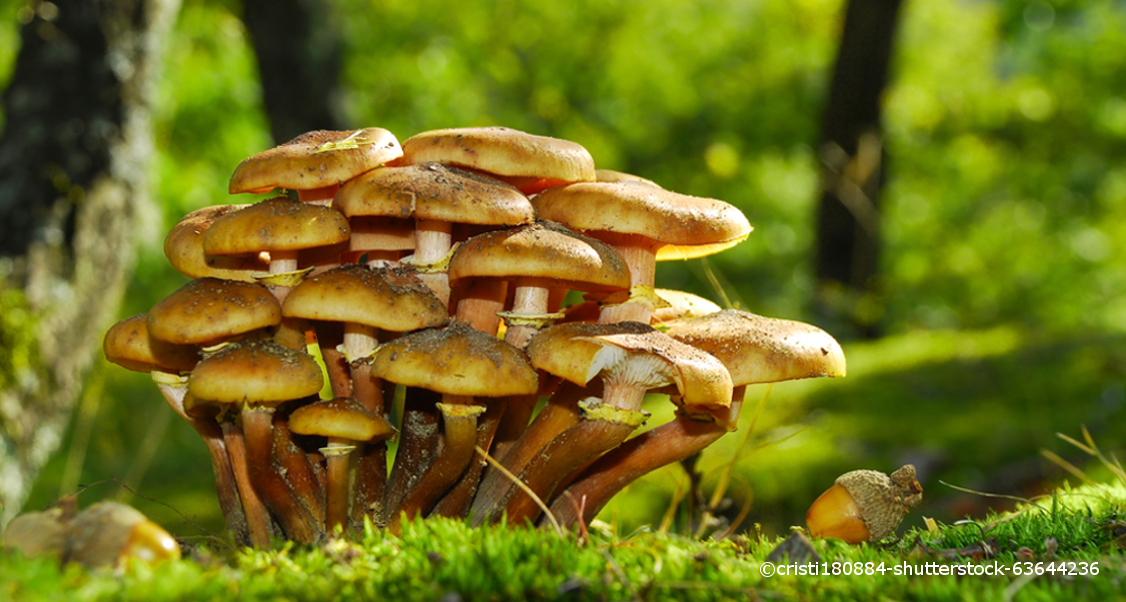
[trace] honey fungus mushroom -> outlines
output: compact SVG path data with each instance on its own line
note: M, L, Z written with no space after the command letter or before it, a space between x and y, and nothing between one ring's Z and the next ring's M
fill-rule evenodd
M402 149L396 137L386 129L373 127L356 130L342 131L317 130L305 133L287 142L244 159L236 168L229 182L229 193L265 193L278 188L298 191L301 201L328 204L341 184L402 155Z
M569 525L592 520L616 493L642 475L702 451L728 432L736 429L747 385L815 377L839 377L845 375L845 359L840 347L833 337L821 329L801 322L770 318L732 309L697 317L670 321L664 334L716 357L727 369L734 385L730 408L690 408L678 403L678 414L672 421L633 438L599 458L582 472L552 503L551 510L559 524ZM677 403L677 392L669 391Z

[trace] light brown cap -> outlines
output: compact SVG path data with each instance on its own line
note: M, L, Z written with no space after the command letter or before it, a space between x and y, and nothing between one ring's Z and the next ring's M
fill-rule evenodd
M651 324L658 324L674 320L705 316L722 310L720 306L710 300L691 293L669 289L658 289L653 290L657 296L668 303L668 307L663 307L655 309L651 318Z
M534 218L534 211L528 198L515 188L497 180L439 163L429 162L401 167L385 167L370 172L343 186L334 200L334 205L348 217L378 215L402 218L411 217L455 223L512 226L531 222Z
M724 366L715 358L688 345L678 342L646 325L634 321L609 324L569 323L556 325L543 330L530 342L527 351L535 367L580 385L607 371L630 370L624 363L634 361L645 362L646 372L634 377L639 385L651 390L674 383L685 404L726 407L730 405L732 390L731 378Z
M509 279L519 277L535 281L539 286L566 288L585 291L623 290L630 287L630 274L627 264L612 247L594 239L577 234L554 222L542 221L522 227L488 232L475 236L459 245L450 261L448 272L451 286L456 286L462 278L488 278Z
M381 417L368 410L353 397L339 397L327 400L320 400L293 410L288 419L288 427L295 434L335 437L361 442L375 439L384 440L392 438L395 432L391 424Z
M455 321L447 328L422 330L407 334L378 348L372 360L372 375L406 386L420 387L445 394L484 397L496 397L534 394L538 388L538 376L524 353L504 341L476 330L462 322Z
M171 372L189 372L199 360L199 348L193 345L178 345L153 339L149 334L146 322L147 314L142 313L119 321L108 330L103 341L103 351L107 360L133 371L148 372L154 368Z
M274 197L216 219L204 235L203 249L209 255L224 255L255 254L265 251L293 251L342 243L348 240L350 231L347 219L338 211L330 207L313 205L285 197Z
M317 394L323 386L323 376L320 368L311 355L284 347L267 339L234 342L200 361L189 377L187 390L198 399L230 403L248 402L256 404L275 405L285 401Z
M150 334L154 339L177 344L210 344L255 330L277 325L281 320L281 308L276 299L265 286L255 283L209 278L201 278L188 283L159 302L149 310L146 323Z
M284 316L326 321L355 323L397 332L404 332L443 325L449 320L448 309L409 268L371 268L359 265L347 265L307 278L289 292L282 310Z
M500 176L524 178L530 180L550 180L560 182L593 181L595 176L594 162L589 152L582 146L574 142L532 134L504 127L481 127L445 129L420 133L404 141L402 164L415 164L431 161L474 169Z
M268 259L257 255L230 257L205 255L203 248L203 239L207 231L215 220L230 213L249 207L249 205L216 205L202 208L188 214L176 224L165 239L164 246L164 253L174 268L181 273L191 278L213 277L234 280L253 281L254 276L268 274L269 266Z
M726 365L736 385L773 382L812 377L840 377L846 374L846 363L842 349L833 337L819 328L802 322L764 317L731 308L705 316L669 322L666 334L675 339L707 352L716 357Z
M539 218L561 222L569 228L596 236L598 232L640 235L664 244L656 252L656 260L688 259L712 254L734 246L745 239L752 229L744 215L734 206L719 200L683 195L639 182L605 183L589 182L548 189L532 199Z
M229 189L230 194L247 193L264 193L276 188L296 190L307 190L337 185L401 156L402 150L396 137L386 129L372 127L359 130L339 131L318 130L303 134L286 143L244 159L237 167L230 180Z

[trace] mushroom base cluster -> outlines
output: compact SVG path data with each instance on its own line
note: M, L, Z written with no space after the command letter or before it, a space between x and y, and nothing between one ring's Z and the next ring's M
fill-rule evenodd
M440 515L484 523L576 525L590 521L617 492L646 472L693 455L736 428L745 385L845 373L844 357L835 339L814 326L721 308L700 297L654 287L655 261L699 257L729 249L752 231L744 215L727 202L673 193L642 177L596 169L590 154L578 144L500 127L426 131L402 142L380 127L345 132L315 131L243 160L230 179L231 194L283 192L259 203L208 206L182 218L166 238L164 252L175 268L192 280L144 313L121 321L104 338L105 357L129 369L149 372L168 406L197 431L209 451L220 505L229 530L238 541L265 548L278 538L307 543L360 530L366 522L395 533L405 521ZM644 398L664 394L677 408L673 421L645 431ZM387 443L398 440L392 460Z

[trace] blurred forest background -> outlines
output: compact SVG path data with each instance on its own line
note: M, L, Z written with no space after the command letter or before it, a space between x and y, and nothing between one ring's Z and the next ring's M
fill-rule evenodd
M284 27L313 27L304 50L339 54L339 80L320 87L292 85L328 108L317 128L384 126L402 139L425 129L500 124L582 143L601 167L637 173L677 192L726 200L742 209L756 228L746 243L707 260L658 265L657 285L688 290L755 313L815 322L843 340L850 371L846 380L778 384L772 390L752 431L753 408L766 391L751 389L743 428L704 453L697 465L709 493L730 457L738 458L723 514L730 519L749 506L745 524L775 533L802 522L807 505L842 472L860 467L891 471L906 461L917 464L927 495L921 514L952 521L1002 501L964 493L938 482L1007 495L1031 496L1072 477L1042 455L1042 449L1070 459L1097 481L1108 476L1055 433L1078 437L1082 424L1108 452L1126 446L1126 54L1126 6L1116 0L933 0L905 2L899 7L886 87L879 96L883 130L874 134L881 248L875 274L859 289L817 283L818 205L822 196L823 126L848 3L842 0L575 0L571 2L324 0L307 23ZM181 216L204 205L228 203L227 179L240 159L271 146L290 124L271 122L242 3L231 0L184 0L168 35L155 90L151 182L155 210L143 211L137 265L118 316L143 312L187 280L169 268L160 248L165 233ZM145 375L129 373L98 359L91 370L64 439L38 480L25 507L39 508L85 484L116 478L145 497L131 497L115 483L94 485L81 500L122 495L181 536L198 536L220 524L206 453L190 428L175 421ZM633 486L602 514L623 531L658 523L690 482L682 467L673 465ZM10 79L19 47L19 23L41 18L45 2L0 0L0 84ZM12 323L28 310L9 297L2 308ZM656 425L672 412L652 399ZM685 510L672 523L683 531Z

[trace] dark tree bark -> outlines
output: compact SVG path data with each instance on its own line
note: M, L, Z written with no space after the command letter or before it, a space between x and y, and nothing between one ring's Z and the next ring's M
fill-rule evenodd
M343 129L340 111L341 36L332 14L330 3L325 0L244 0L243 20L249 32L258 63L266 110L275 142L282 143L310 130L323 129Z
M149 201L148 165L152 150L150 111L163 41L179 9L179 0L57 0L53 3L29 3L25 10L35 10L21 30L22 45L10 84L2 98L5 126L0 138L0 308L0 457L0 525L18 512L39 469L59 444L71 410L106 328L115 318L134 263L135 227L139 210Z
M874 337L879 335L880 301L881 292L878 277L880 245L880 191L885 174L880 101L887 81L900 0L850 0L827 104L823 117L820 153L823 184L817 221L816 271L819 323L834 324L851 331L851 336Z

